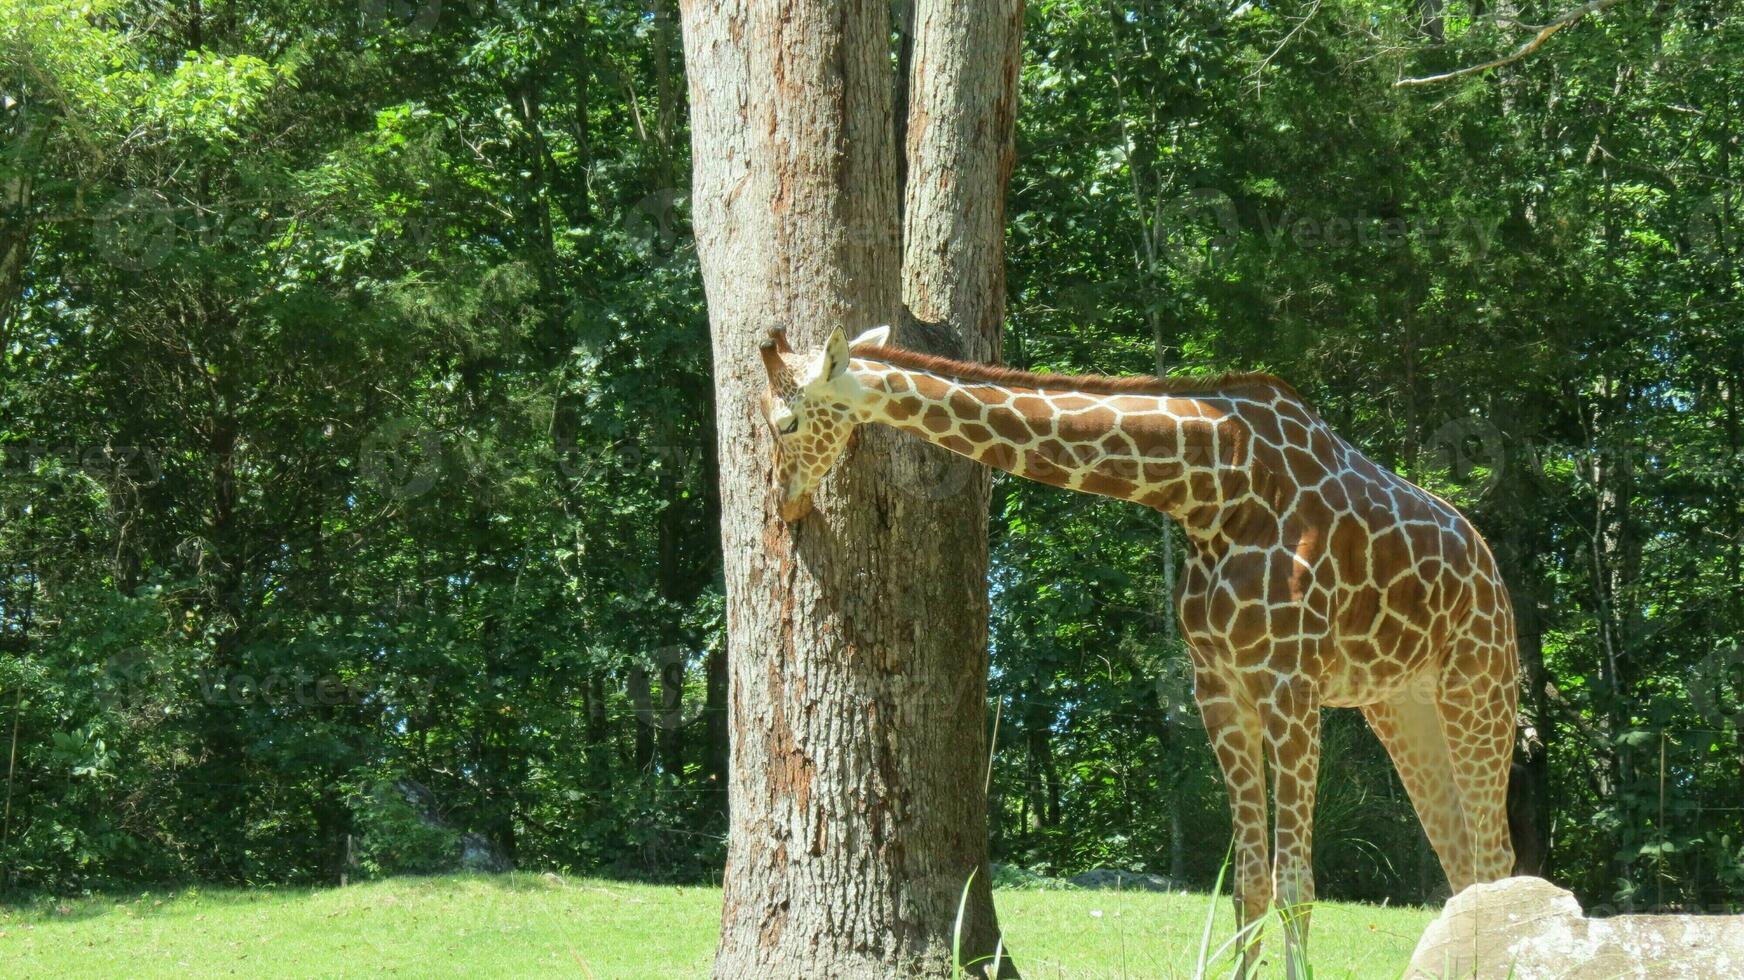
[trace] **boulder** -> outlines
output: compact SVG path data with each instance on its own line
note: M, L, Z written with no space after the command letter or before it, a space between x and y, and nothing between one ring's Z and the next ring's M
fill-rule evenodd
M1072 877L1067 881L1078 888L1100 890L1099 889L1155 892L1180 890L1180 886L1166 876L1109 868L1097 868Z
M421 869L429 871L462 871L496 874L514 870L514 864L502 847L485 835L471 831L460 831L444 817L434 793L421 783L410 779L398 779L393 784L394 788L424 827L454 835L455 843L451 853L440 866Z
M1744 916L1632 915L1587 919L1573 894L1539 878L1517 877L1467 888L1447 902L1439 918L1428 927L1419 942L1406 975L1407 980L1613 980L1618 977L1645 980L1711 980L1722 977L1744 977Z
M460 847L459 868L465 871L495 874L504 873L514 870L514 864L499 845L482 835L471 831L460 834Z

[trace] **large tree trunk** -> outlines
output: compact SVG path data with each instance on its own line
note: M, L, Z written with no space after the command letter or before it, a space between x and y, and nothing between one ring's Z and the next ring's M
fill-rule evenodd
M985 796L986 484L913 440L870 428L816 495L813 515L790 527L778 519L770 489L771 442L757 405L766 380L756 349L771 325L787 325L796 348L816 348L831 330L898 324L902 342L928 342L901 326L904 275L888 4L789 0L686 0L682 10L692 109L694 219L713 332L729 645L732 817L717 976L948 976L959 894L970 875L986 883ZM1001 180L1009 168L1009 91L1002 103L1005 135L956 117L991 108L927 72L977 72L988 56L966 38L943 42L916 37L917 52L939 49L937 69L916 64L915 106L941 118L916 125L909 144L921 170L962 185L922 204L909 232L934 244L908 264L906 281L925 318L949 321L945 343L977 356L996 351L1000 254ZM988 891L976 889L963 937L966 961L991 953L996 933ZM943 12L916 13L938 31L986 31L989 26ZM957 146L966 135L981 151Z

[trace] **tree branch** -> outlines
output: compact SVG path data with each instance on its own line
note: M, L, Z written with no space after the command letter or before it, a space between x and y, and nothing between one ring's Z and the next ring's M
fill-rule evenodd
M1296 22L1292 28L1277 45L1248 76L1248 80L1253 81L1257 89L1260 84L1263 72L1284 50L1293 38L1301 31L1320 9L1321 0L1315 0L1309 8Z
M1489 62L1435 75L1402 79L1393 83L1393 88L1410 87L1434 83L1483 72L1513 63L1531 55L1546 43L1554 34L1591 14L1596 14L1622 0L1589 0L1589 2L1568 11L1541 28L1533 38L1510 54Z

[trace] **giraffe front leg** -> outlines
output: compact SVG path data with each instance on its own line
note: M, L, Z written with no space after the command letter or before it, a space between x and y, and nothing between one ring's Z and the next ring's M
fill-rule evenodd
M1232 880L1239 954L1237 976L1248 977L1259 956L1259 928L1271 899L1266 832L1267 828L1263 737L1257 708L1238 691L1211 673L1197 672L1195 679L1195 697L1227 787L1234 834Z
M1276 813L1274 856L1274 896L1284 927L1286 976L1292 980L1307 973L1304 962L1312 903L1315 896L1312 869L1312 832L1320 743L1318 698L1312 685L1302 678L1280 677L1271 694L1261 706L1265 727L1266 742L1274 779L1273 796Z

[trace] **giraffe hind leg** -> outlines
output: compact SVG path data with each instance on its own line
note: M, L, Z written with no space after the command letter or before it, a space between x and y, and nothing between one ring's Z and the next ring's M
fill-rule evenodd
M1454 778L1471 838L1474 881L1481 883L1510 877L1515 861L1505 806L1515 738L1517 699L1516 672L1513 651L1500 646L1467 643L1458 648L1444 670L1438 706L1442 730L1451 754Z
M1387 700L1361 708L1370 726L1388 752L1455 895L1473 881L1472 849L1453 769L1452 758L1442 730L1434 692L1417 685Z

